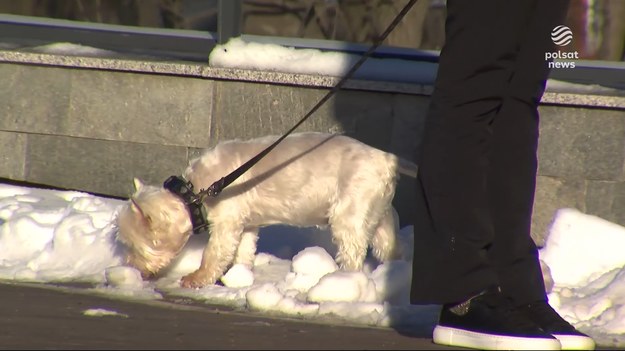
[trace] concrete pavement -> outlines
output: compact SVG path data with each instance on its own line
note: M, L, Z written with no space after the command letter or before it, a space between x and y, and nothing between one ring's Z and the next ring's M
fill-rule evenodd
M183 301L172 302L156 301L129 301L82 292L64 287L34 284L16 284L12 282L0 282L0 349L231 349L348 350L435 350L448 350L455 349L432 344L429 333L420 332L423 335L412 335L392 329L340 325L272 317L252 312L231 311L224 308L200 304L190 304ZM111 316L86 316L84 311L89 309L102 309L120 314Z

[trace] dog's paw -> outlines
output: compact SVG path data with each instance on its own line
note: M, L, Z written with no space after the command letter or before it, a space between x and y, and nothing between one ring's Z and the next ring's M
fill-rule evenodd
M185 288L201 288L214 283L207 279L206 274L202 271L196 271L181 278L181 286Z

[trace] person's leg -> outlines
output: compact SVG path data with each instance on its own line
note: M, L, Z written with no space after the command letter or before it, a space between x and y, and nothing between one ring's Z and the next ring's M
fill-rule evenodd
M554 47L550 34L552 29L563 22L567 12L569 0L537 1L517 57L515 68L509 84L503 104L492 125L493 132L491 152L487 178L490 210L494 227L495 235L492 247L488 251L488 257L496 269L502 292L511 298L516 305L546 299L544 284L536 247L530 235L537 169L537 150L539 131L539 121L538 104L542 96L549 71L548 64L545 60L545 53L553 51Z
M549 70L544 58L545 52L554 50L554 46L550 39L550 32L554 27L563 23L569 0L539 1L536 7L527 36L521 47L516 66L507 94L500 111L493 123L493 137L488 178L489 198L495 231L495 240L489 252L489 258L496 268L503 294L510 298L517 311L558 339L562 349L595 349L595 343L590 337L578 331L564 319L548 304L536 247L531 237L531 218L534 199L537 164L537 148L539 133L539 119L538 104L542 96Z
M488 257L496 270L502 292L513 300L516 304L545 299L545 289L536 246L530 235L531 217L534 199L537 165L537 147L539 116L536 106L514 99L506 99L497 118L493 124L494 133L488 178L491 212L496 235L492 246L488 251Z
M495 0L449 0L447 4L446 41L440 56L438 73L425 128L418 165L414 248L411 302L415 304L446 303L465 300L488 287L499 283L496 270L492 266L486 253L495 236L490 209L487 186L488 157L492 141L492 124L501 105L502 96L511 77L520 40L526 28L534 1L526 0L507 1Z

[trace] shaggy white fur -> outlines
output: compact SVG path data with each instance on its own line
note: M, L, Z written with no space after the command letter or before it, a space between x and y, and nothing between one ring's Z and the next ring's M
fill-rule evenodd
M314 226L329 226L338 249L336 261L345 270L361 270L369 244L375 257L382 262L395 257L398 224L391 204L400 170L412 176L416 175L416 165L400 160L394 155L369 146L346 136L313 132L293 134L285 139L271 152L217 196L207 198L204 202L210 227L210 236L198 270L182 278L182 286L196 288L215 283L232 263L252 266L260 227L277 224L305 227ZM154 275L169 264L185 245L192 231L189 214L182 200L166 189L142 184L140 180L135 180L136 191L118 216L118 239L128 247L128 263L140 270L145 278ZM224 141L192 161L183 176L192 183L195 189L204 189L256 155L278 138L274 136L244 141Z

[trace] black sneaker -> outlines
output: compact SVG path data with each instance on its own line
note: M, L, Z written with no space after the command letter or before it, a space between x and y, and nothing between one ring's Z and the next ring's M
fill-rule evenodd
M487 350L561 350L560 343L556 338L542 329L513 307L508 299L503 296L500 291L491 289L462 303L453 305L443 305L438 323L433 332L433 341L438 344Z
M549 305L547 301L539 301L534 303L517 307L518 310L547 332L554 336L560 341L562 350L595 350L595 341L587 335L578 331L569 323L565 320Z

